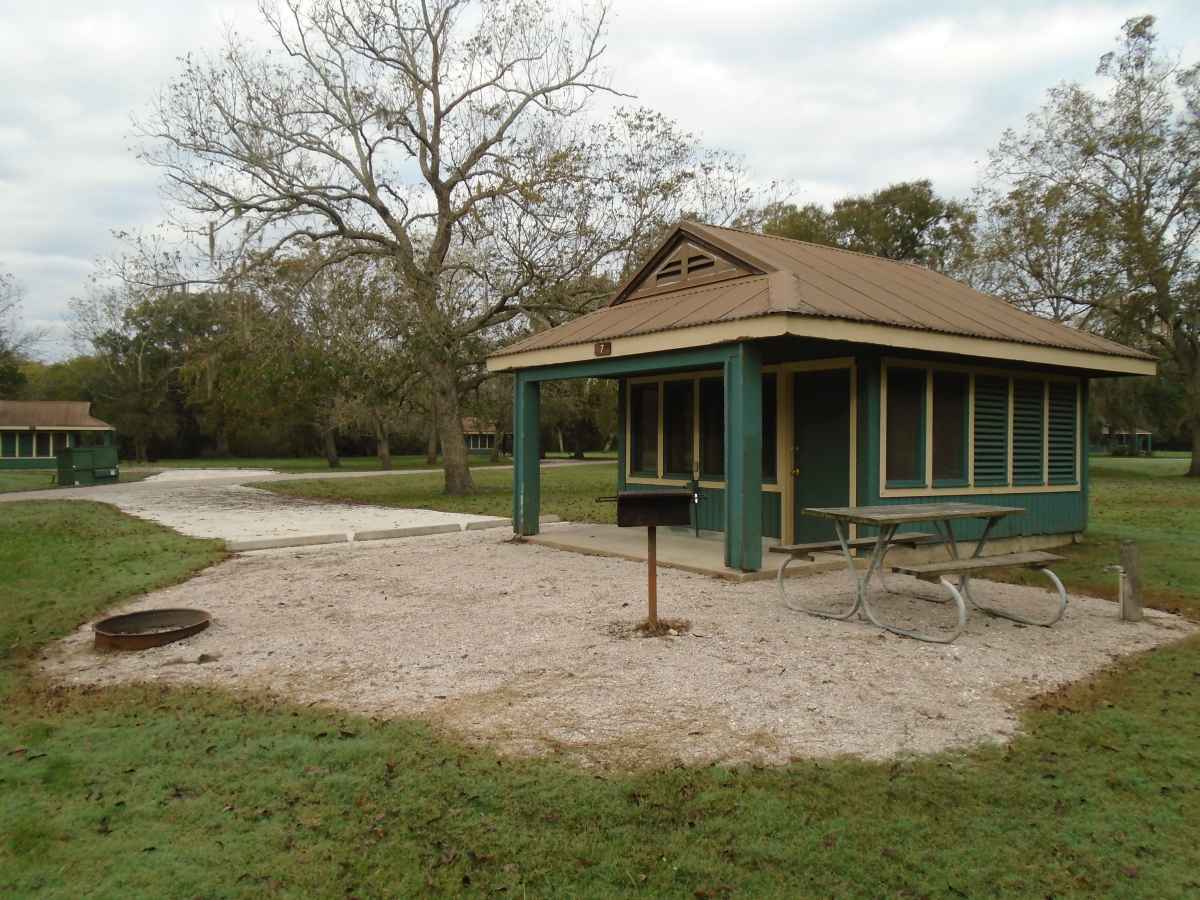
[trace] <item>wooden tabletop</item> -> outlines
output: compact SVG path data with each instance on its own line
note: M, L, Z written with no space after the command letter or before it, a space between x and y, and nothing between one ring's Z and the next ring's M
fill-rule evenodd
M805 508L801 511L806 515L865 525L882 525L903 524L923 521L970 518L996 518L1025 512L1024 508L955 502L945 503L905 504L832 508Z

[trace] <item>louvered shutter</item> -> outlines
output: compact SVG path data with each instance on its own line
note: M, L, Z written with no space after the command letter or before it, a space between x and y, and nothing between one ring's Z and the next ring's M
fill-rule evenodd
M978 486L1006 486L1008 479L1007 465L1008 459L1008 378L978 375L975 380L974 432L974 483Z
M1049 386L1049 480L1051 484L1074 484L1077 480L1077 439L1078 435L1077 384L1070 382L1052 382Z
M1037 380L1013 379L1013 484L1018 485L1043 484L1044 418L1044 382Z

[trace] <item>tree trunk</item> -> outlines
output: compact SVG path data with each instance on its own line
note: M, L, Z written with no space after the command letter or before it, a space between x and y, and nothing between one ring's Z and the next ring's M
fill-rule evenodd
M1200 421L1197 421L1192 428L1192 457L1190 467L1187 473L1188 477L1195 477L1200 478Z
M336 468L340 467L340 460L336 444L336 429L330 428L323 431L323 450L324 456L330 468Z
M426 454L426 465L436 465L438 454L438 420L436 403L431 396L427 449Z
M565 455L566 451L564 436L561 427L556 428L557 441L558 445L558 450L560 454Z
M215 452L216 456L223 458L227 458L231 455L227 429L223 425L217 430Z
M138 463L144 463L148 462L147 442L144 437L134 437L134 448L135 458Z
M437 392L438 432L440 436L445 484L445 493L451 495L466 495L474 492L473 480L470 472L468 455L461 421L456 373L450 365L438 362L433 364L431 374Z
M380 464L382 470L392 470L392 462L390 450L390 438L387 429L381 421L376 420L376 448Z

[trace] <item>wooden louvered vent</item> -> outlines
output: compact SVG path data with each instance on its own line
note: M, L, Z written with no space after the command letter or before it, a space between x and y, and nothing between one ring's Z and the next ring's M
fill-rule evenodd
M1008 377L977 376L975 382L974 443L974 483L979 486L995 486L1006 485L1008 481Z
M1077 458L1076 451L1078 426L1077 399L1077 389L1074 383L1051 382L1049 386L1049 430L1048 434L1049 454L1048 460L1049 480L1051 484L1074 484L1077 480Z
M681 241L658 266L640 279L618 300L631 299L686 288L696 287L715 282L750 274L751 272L724 256L690 241Z
M1044 419L1044 385L1043 381L1013 379L1013 484L1018 485L1031 485L1043 483Z
M696 280L702 273L706 275L714 269L716 262L712 256L702 252L695 252L693 248L685 245L680 252L662 265L657 271L654 278L656 285L662 285Z

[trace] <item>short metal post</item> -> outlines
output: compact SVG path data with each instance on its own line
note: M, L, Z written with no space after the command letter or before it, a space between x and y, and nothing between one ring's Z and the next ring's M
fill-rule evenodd
M648 574L648 623L651 629L657 628L658 622L657 612L656 579L656 527L652 525L647 527L648 548L647 552Z
M1122 620L1134 622L1141 621L1143 617L1138 552L1136 544L1130 540L1122 540L1120 550L1122 587L1120 601Z

